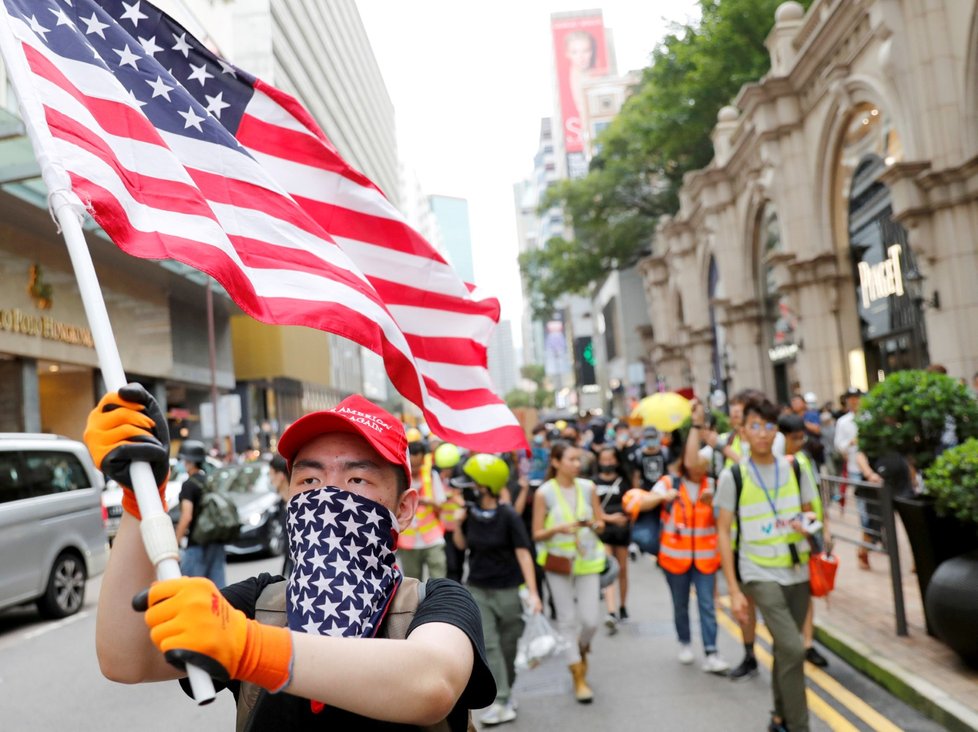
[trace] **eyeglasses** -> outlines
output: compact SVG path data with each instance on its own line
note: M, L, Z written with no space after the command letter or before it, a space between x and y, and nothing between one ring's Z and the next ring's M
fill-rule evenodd
M760 422L753 422L747 425L748 430L755 433L764 431L768 432L777 431L777 423L769 422L764 423Z

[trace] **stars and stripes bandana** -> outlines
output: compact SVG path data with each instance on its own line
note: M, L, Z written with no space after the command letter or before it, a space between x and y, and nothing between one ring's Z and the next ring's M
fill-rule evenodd
M371 500L331 486L298 493L289 501L287 518L294 568L286 586L288 626L294 631L339 637L371 637L375 635L401 580L401 571L395 566L396 518L389 509Z

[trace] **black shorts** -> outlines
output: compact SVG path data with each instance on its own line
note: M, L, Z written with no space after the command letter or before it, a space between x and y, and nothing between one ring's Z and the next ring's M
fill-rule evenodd
M606 525L604 531L599 535L602 542L608 545L613 546L627 547L630 543L631 539L631 530L630 526L622 526Z

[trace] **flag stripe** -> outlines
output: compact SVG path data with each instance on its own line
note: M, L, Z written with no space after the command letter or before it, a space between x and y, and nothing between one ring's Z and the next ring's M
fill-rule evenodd
M29 122L46 126L51 136L37 138L47 156L68 172L73 190L117 245L135 256L176 259L215 277L244 311L264 322L310 326L346 337L379 354L396 388L422 408L429 426L442 438L482 450L501 451L526 445L519 424L491 390L485 345L499 316L499 303L459 279L443 256L409 226L376 185L344 161L305 109L291 96L243 73L229 75L190 34L190 57L170 45L168 33L175 39L184 31L147 2L140 3L162 46L155 58L144 53L129 24L119 22L124 6L116 0L76 0L68 6L48 0L0 0L0 13L19 40L24 64L33 77L42 118ZM204 59L205 77L194 80L189 63ZM47 10L73 21L65 24L47 21ZM127 23L142 30L138 20L127 16Z

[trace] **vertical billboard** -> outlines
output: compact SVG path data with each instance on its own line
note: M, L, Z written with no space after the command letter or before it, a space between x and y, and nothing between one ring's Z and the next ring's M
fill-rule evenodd
M586 172L586 113L583 86L587 80L604 76L609 72L608 53L602 16L600 10L591 13L579 15L568 15L560 14L552 16L551 24L554 47L558 94L561 115L563 143L567 155L568 175L572 178L582 177Z

